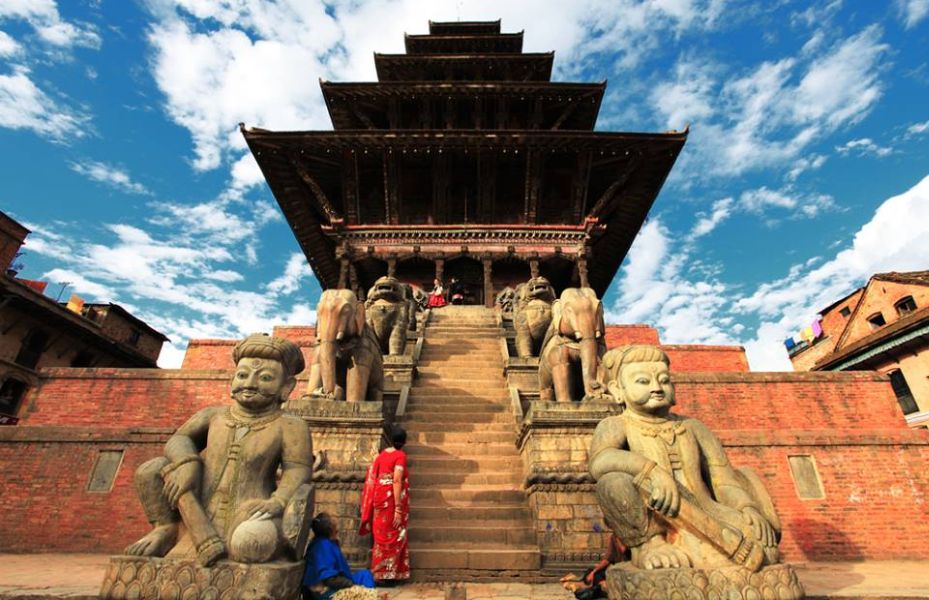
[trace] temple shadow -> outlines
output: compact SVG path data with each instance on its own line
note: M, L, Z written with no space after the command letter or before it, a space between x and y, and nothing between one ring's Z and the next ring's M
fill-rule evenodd
M796 543L807 562L794 565L805 589L807 597L831 597L853 588L858 584L864 582L866 578L855 570L855 563L864 561L866 557L860 547L848 537L845 533L828 522L814 519L799 518L789 522L788 527L792 532L806 532L806 537L797 536Z

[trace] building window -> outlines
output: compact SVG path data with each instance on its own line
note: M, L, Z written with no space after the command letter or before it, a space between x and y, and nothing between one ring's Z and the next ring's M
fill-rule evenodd
M878 312L868 317L867 320L871 325L872 329L876 329L886 324L886 321L883 316L882 313Z
M128 338L128 342L130 346L136 347L140 340L141 332L137 330L132 330Z
M823 499L825 495L821 479L812 456L810 455L796 455L787 457L792 478L795 484L797 494L800 499Z
M841 317L847 318L850 316L851 312L850 308L847 306L844 307L839 310Z
M86 489L90 492L108 492L112 489L116 475L121 464L123 456L123 450L104 450L99 452L93 465Z
M895 308L899 316L904 316L916 310L917 306L912 296L907 296L895 303Z
M905 415L920 411L916 403L911 391L901 370L896 370L888 373L895 396Z
M42 355L46 350L49 339L48 334L39 329L33 329L27 335L24 340L15 360L17 364L30 369L34 369L38 363Z
M7 378L0 387L0 414L12 416L16 416L21 402L27 389L27 384L14 378Z
M91 367L95 360L94 354L86 350L80 350L71 361L71 367L76 368L84 368Z

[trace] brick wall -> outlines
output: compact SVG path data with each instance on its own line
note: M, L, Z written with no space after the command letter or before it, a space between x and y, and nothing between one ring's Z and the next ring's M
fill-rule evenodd
M232 369L234 366L232 358L233 349L239 340L211 339L190 339L180 369L187 370L212 369ZM312 363L313 353L316 343L314 326L279 326L274 328L272 335L287 339L298 345L303 353L308 368Z
M177 427L198 410L206 406L228 402L229 395L229 371L198 371L139 369L73 369L58 368L42 370L43 380L27 395L26 408L20 413L25 426L62 426L115 428L142 427Z
M606 327L605 337L607 345L610 348L628 344L651 344L655 345L659 344L659 334L655 328L645 324L619 325L608 324Z
M749 366L744 347L738 346L701 345L662 345L661 347L668 355L671 361L671 369L675 372L749 372Z
M3 492L0 496L0 549L15 552L118 552L149 529L132 484L133 473L142 462L159 455L167 434L156 435L132 434L125 430L89 428L11 427L0 429L0 464L3 474ZM115 477L113 489L108 492L87 492L87 485L95 459L101 450L124 450L123 461Z

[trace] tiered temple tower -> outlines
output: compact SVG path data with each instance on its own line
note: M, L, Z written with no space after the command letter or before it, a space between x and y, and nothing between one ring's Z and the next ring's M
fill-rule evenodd
M655 134L593 131L607 83L550 82L554 53L522 53L523 33L500 33L500 21L488 22L431 22L429 35L405 35L406 54L374 54L379 82L351 83L320 82L335 131L274 132L242 126L244 136L323 288L350 287L361 294L386 273L429 289L433 278L457 277L468 285L471 303L491 306L496 292L539 274L548 277L558 292L567 287L590 286L601 295L606 291L686 140L686 131Z

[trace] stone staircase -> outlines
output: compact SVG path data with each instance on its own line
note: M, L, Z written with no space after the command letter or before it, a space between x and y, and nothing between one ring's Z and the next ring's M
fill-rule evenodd
M539 576L540 554L525 495L521 488L522 463L514 444L514 427L505 380L500 345L502 330L498 327L493 310L478 306L449 306L433 311L425 331L425 340L403 422L407 430L411 480L410 551L413 577L417 580L467 579L476 581L515 576L533 578Z

